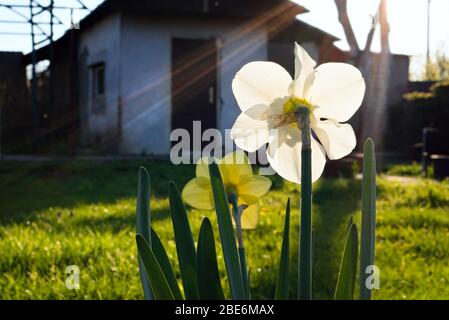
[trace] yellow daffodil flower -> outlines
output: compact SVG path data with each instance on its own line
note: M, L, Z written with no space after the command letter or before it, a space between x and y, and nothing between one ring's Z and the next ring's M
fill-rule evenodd
M233 193L237 198L239 206L247 206L242 215L241 220L242 229L252 229L256 228L259 217L260 205L260 198L270 190L271 186L271 180L266 177L254 175L249 160L243 151L239 150L227 155L220 160L216 160L219 167L226 190L229 199ZM198 161L196 168L196 177L186 184L182 192L182 196L185 202L195 209L210 210L215 208L209 174L208 163L208 158L203 158Z

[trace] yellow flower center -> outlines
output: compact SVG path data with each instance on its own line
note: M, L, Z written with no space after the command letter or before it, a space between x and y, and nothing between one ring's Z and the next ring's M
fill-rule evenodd
M310 102L305 99L300 98L292 96L284 103L282 107L282 113L274 115L270 120L271 122L271 127L276 128L284 126L297 125L297 117L296 112L301 108L307 108L310 112L310 116L312 120L313 116L313 111L315 108Z
M309 109L311 111L313 111L313 107L311 103L305 99L300 98L296 97L291 97L288 101L284 103L283 110L283 114L288 114L296 112L300 107L305 107Z

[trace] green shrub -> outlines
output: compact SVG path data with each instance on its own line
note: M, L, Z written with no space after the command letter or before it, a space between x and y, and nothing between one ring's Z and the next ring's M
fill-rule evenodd
M416 177L421 175L421 165L417 163L412 163L414 164L393 165L386 168L386 174L390 175L399 176L416 176Z
M449 80L445 80L437 83L433 85L430 89L431 92L434 97L438 99L440 103L442 103L448 107L449 107Z
M397 181L383 180L379 180L379 203L389 205L396 208L403 207L439 208L449 206L449 184L443 184L431 180L419 179L415 181L407 183Z
M405 101L410 102L423 102L420 100L426 100L434 98L434 94L431 92L419 92L415 91L415 92L406 93L403 97Z

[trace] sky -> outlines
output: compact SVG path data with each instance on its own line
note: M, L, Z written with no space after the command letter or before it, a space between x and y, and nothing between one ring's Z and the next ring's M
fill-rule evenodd
M30 28L28 24L4 23L0 22L0 33L4 32L11 33L28 33L28 35L0 35L0 51L20 51L27 52L31 51L31 37L29 36ZM57 25L54 30L55 34L55 39L63 35L66 30L71 27L71 14L70 10L55 9L54 11L56 16L62 21L63 25ZM17 8L18 14L8 9L0 6L0 20L17 21L25 21L19 14L23 14L29 17L29 8ZM77 0L54 0L56 6L79 7ZM30 0L0 0L0 4L5 4L28 5ZM74 22L78 21L90 12L89 11L81 10L73 10L73 18ZM104 0L81 0L89 9L93 9L100 4ZM35 21L49 21L49 16L47 12L37 17ZM42 5L48 5L51 0L36 0ZM49 26L42 26L45 32L49 32ZM44 37L38 37L38 39L42 39Z
M406 54L412 56L412 73L419 70L424 66L427 47L427 0L388 0L388 11L390 26L390 41L392 53ZM299 16L300 19L326 31L342 39L336 43L341 49L348 49L342 28L338 21L337 11L333 0L293 0L310 10L310 12ZM449 55L449 0L431 0L431 52L440 50ZM376 12L379 0L348 0L348 9L350 18L360 46L364 45L371 22L371 18ZM29 36L22 36L0 35L0 51L20 51L29 52L31 48L31 41ZM70 10L57 10L56 13L65 25L55 27L55 37L61 36L70 25ZM0 32L29 32L29 26L25 24L0 23ZM0 8L0 20L22 20L19 16L5 8ZM0 4L27 4L29 0L0 0ZM95 8L103 0L82 0L91 9ZM57 5L77 5L77 0L55 0ZM73 15L75 23L89 12L83 11L74 11ZM379 50L380 45L378 33L373 46L373 50ZM22 14L29 14L29 9L19 9ZM48 4L50 0L39 0L42 5ZM47 16L42 16L41 20L48 20Z
M428 0L388 0L388 15L390 27L390 46L393 53L411 55L411 72L416 73L424 67L426 61L427 43L427 10ZM349 49L343 30L338 21L338 14L333 0L295 0L306 8L311 12L299 16L300 19L336 36L343 40L336 42L337 46L343 49ZM439 49L449 56L449 0L431 0L430 49L433 54ZM348 13L360 47L364 46L373 16L377 11L379 0L348 0ZM377 32L372 49L377 52L380 48L380 38Z

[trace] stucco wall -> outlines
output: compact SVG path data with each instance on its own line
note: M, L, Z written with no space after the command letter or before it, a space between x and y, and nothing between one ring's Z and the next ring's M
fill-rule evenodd
M81 142L82 146L94 148L97 151L114 152L117 150L118 124L118 107L120 68L120 44L121 16L118 14L114 14L100 21L88 30L83 30L81 35L79 48L80 74L80 99L81 121ZM105 106L99 111L94 110L92 95L92 75L91 66L99 63L104 63L106 67L105 70Z
M248 25L232 20L199 21L198 19L167 19L145 18L125 15L122 19L120 73L121 71L120 88L123 114L122 121L122 133L119 152L123 154L145 154L168 155L170 150L171 114L171 38L182 38L205 39L215 37L219 45L218 59L220 64L217 71L218 85L218 125L220 130L230 129L239 113L239 110L232 93L231 84L235 73L247 62L255 60L267 60L266 32L262 29L248 31Z

